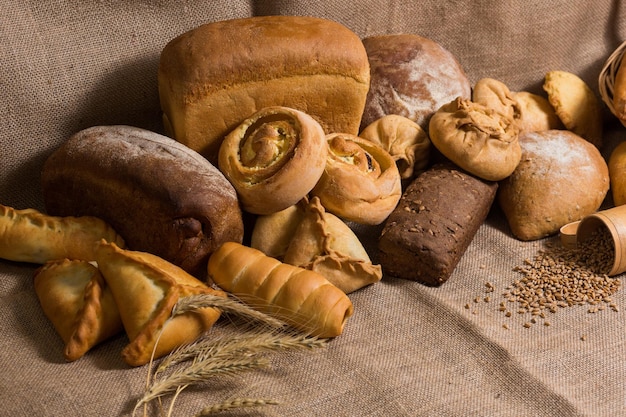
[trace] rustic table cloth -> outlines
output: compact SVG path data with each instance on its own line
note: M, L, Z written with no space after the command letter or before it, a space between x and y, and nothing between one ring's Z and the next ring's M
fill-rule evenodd
M524 328L525 318L500 312L501 292L520 275L513 269L555 238L523 243L512 236L501 213L495 205L448 282L437 289L386 276L380 282L350 295L356 309L342 336L313 352L272 352L270 368L214 378L179 395L172 416L192 416L204 407L233 397L274 399L278 404L221 413L225 415L301 416L626 416L626 296L623 288L612 298L619 311L608 309L591 315L585 305L563 309L549 316L549 326L540 323ZM473 83L484 76L502 80L513 90L526 90L540 94L544 74L552 69L576 73L598 93L598 74L607 57L626 39L626 5L620 1L573 2L564 0L462 1L455 0L329 1L157 0L3 1L0 23L0 203L11 207L43 209L39 178L41 166L51 151L76 131L95 125L126 124L162 132L156 77L159 53L170 39L205 22L258 15L310 15L337 20L362 37L387 33L415 33L437 41L457 57ZM62 357L63 343L42 311L33 289L34 265L0 260L0 414L10 416L129 416L145 385L148 367L129 368L119 356L128 339L124 334L100 345L76 362L66 363ZM604 107L606 122L606 156L613 145L626 138L626 131ZM376 227L357 230L375 261L376 254ZM496 289L485 302L485 282L491 282ZM151 407L150 415L158 415L158 407Z

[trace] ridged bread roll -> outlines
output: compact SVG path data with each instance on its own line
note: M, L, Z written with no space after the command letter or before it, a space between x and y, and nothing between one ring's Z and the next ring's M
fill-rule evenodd
M245 120L224 139L219 152L219 168L237 191L242 207L250 213L265 215L280 211L297 203L316 185L324 170L328 149L323 129L314 119L304 112L285 107L268 107L257 112Z
M235 295L254 308L273 316L291 325L312 335L326 338L338 336L342 333L347 320L353 313L353 305L348 297L319 273L281 262L274 258L267 256L259 250L232 242L226 242L209 258L208 269L209 278L222 289Z
M367 56L360 38L353 32L339 23L325 19L301 16L258 16L254 17L208 23L181 35L169 42L162 51L158 71L158 86L165 127L171 136L202 154L215 164L222 138L246 118L265 107L280 106L295 108L309 114L320 123L325 132L346 132L357 134L369 85L370 74Z
M211 252L224 241L243 241L243 220L235 190L220 171L199 154L172 139L147 130L129 126L95 126L76 133L51 154L44 165L42 173L42 187L45 206L49 213L58 216L95 216L107 222L123 237L129 249L153 253L181 267L192 274L205 272L206 261Z

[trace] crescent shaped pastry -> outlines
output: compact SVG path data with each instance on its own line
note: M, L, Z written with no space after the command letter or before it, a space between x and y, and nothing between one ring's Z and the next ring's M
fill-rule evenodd
M402 179L408 179L412 177L416 171L420 171L426 168L429 161L431 144L427 134L417 123L406 117L392 114L384 116L367 126L359 135L361 137L375 143L390 153L395 161Z
M172 309L180 298L197 294L209 294L219 296L226 296L223 292L211 288L177 266L155 255L144 252L125 250L112 243L101 242L97 251L97 262L119 308L122 322L130 342L123 350L122 357L129 366L140 366L149 362L154 351L154 358L162 357L181 345L192 342L201 334L211 328L220 316L220 312L213 308L204 308L181 314L171 318Z
M353 306L346 294L332 284L319 273L281 262L256 249L233 242L226 242L210 257L208 265L208 274L215 284L238 297L250 306L285 322L314 336L326 338L338 336L342 333L347 320L353 313Z
M322 204L327 210L345 220L363 224L376 225L382 223L396 206L401 196L401 178L395 162L391 155L381 147L370 141L351 134L334 133L327 136L329 152L324 172L315 188L311 191L311 195L319 197Z
M262 109L247 119L226 136L220 148L218 162L220 169L233 185L237 192L244 210L256 214L268 214L282 210L298 202L313 188L322 174L326 162L327 148L324 131L318 122L305 113L291 108L274 106Z
M95 246L102 239L113 242L120 246L124 247L124 240L109 225L99 218L88 216L75 217L71 216L64 217L47 215L34 209L15 209L11 207L0 205L0 258L20 262L25 262L43 264L49 261L68 258L89 261L95 260Z
M44 313L52 323L57 332L65 343L64 356L67 361L77 360L93 347L105 340L123 331L123 327L119 312L110 290L97 267L86 261L63 259L48 262L37 270L34 277L34 287Z
M313 197L310 202L305 208L303 218L294 234L284 257L284 262L320 273L334 285L347 294L378 281L382 278L382 270L380 265L373 265L366 251L358 238L346 223L331 213L325 211L318 197Z

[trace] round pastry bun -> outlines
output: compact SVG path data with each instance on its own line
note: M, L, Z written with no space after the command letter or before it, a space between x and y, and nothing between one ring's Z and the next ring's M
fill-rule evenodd
M308 194L318 181L324 171L328 149L324 132L319 123L306 113L287 107L276 106L265 108L253 114L226 136L220 147L218 159L218 166L237 191L243 209L250 213L264 215L278 212L295 204Z
M401 178L393 157L384 149L370 141L351 134L334 133L327 136L328 146L328 156L323 174L310 195L318 197L325 208L330 212L345 220L363 224L375 225L382 223L396 206L401 196Z

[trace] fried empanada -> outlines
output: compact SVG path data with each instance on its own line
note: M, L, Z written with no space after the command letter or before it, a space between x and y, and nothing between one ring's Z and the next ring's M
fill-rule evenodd
M140 366L149 362L154 351L154 358L162 357L181 345L192 342L204 332L211 328L220 316L220 311L213 308L203 308L171 317L172 310L179 299L190 295L205 294L226 297L224 292L213 289L175 265L155 255L144 252L125 250L112 243L103 242L98 245L96 252L97 263L112 292L120 311L122 321L130 342L123 350L122 357L129 366Z
M382 278L382 271L380 265L373 264L359 239L346 223L332 213L326 212L318 197L313 197L308 205L304 206L304 215L290 242L284 257L284 262L293 265L318 272L334 285L347 294L378 281Z
M52 323L57 332L61 337L65 344L64 356L67 361L77 360L93 347L103 341L123 331L123 327L117 306L110 290L99 271L94 265L86 261L64 259L48 262L37 270L34 277L34 287L44 313Z
M14 261L44 264L49 261L68 258L89 261L95 260L95 247L101 239L111 242L115 242L119 247L124 247L124 240L109 225L99 218L89 216L75 217L64 217L50 216L33 209L18 210L8 206L0 205L0 258Z

